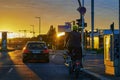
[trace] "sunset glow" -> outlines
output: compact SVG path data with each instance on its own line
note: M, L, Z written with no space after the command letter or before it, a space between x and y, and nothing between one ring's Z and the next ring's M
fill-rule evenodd
M66 35L65 34L65 32L60 32L62 33L58 33L57 36L58 37Z
M79 6L77 0L64 1L64 0L27 0L4 0L0 2L0 23L0 30L7 30L11 32L19 32L17 31L21 29L26 30L32 30L32 26L31 28L30 25L34 25L35 27L35 32L38 33L39 31L39 24L38 19L35 19L36 15L37 16L41 17L41 33L47 33L47 32L49 29L50 25L52 25L57 28L58 25L61 25L65 23L66 22L75 20L79 18L80 16L79 12L76 10L78 7ZM118 0L110 0L106 1L102 0L95 0L95 29L98 28L98 29L100 28L104 29L105 28L109 28L110 24L114 21L115 23L115 27L117 30L118 26ZM91 29L91 4L91 0L85 0L85 5L87 12L86 10L85 18L85 22L87 22L87 29ZM101 5L101 7L98 6Z
M14 38L19 37L18 33L7 33L7 38ZM2 37L2 32L0 32L0 40Z

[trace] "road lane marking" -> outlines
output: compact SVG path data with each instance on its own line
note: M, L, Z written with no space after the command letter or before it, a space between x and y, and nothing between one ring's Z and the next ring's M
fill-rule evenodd
M12 72L13 68L10 68L8 72L8 73Z
M54 55L53 54L52 59L54 59L56 55Z

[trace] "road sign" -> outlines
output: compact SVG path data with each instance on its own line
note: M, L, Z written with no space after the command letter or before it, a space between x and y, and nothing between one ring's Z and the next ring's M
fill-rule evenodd
M58 32L71 32L71 26L67 25L58 25Z
M79 7L77 10L83 15L86 13L86 8L84 7Z

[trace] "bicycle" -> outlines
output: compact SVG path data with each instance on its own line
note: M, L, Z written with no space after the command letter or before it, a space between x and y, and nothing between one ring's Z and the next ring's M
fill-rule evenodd
M71 52L74 54L70 56L70 55L65 54L64 56L65 62L67 65L66 66L68 67L69 75L72 76L74 76L77 80L79 78L79 74L81 70L81 63L79 59L74 59L74 55L75 57L74 53L78 52L75 50L74 50ZM73 56L72 58L70 57Z

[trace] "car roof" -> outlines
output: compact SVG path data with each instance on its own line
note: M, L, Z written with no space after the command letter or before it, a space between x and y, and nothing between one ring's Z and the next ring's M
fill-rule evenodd
M45 42L43 41L28 41L27 44L30 43L44 43L45 45Z

